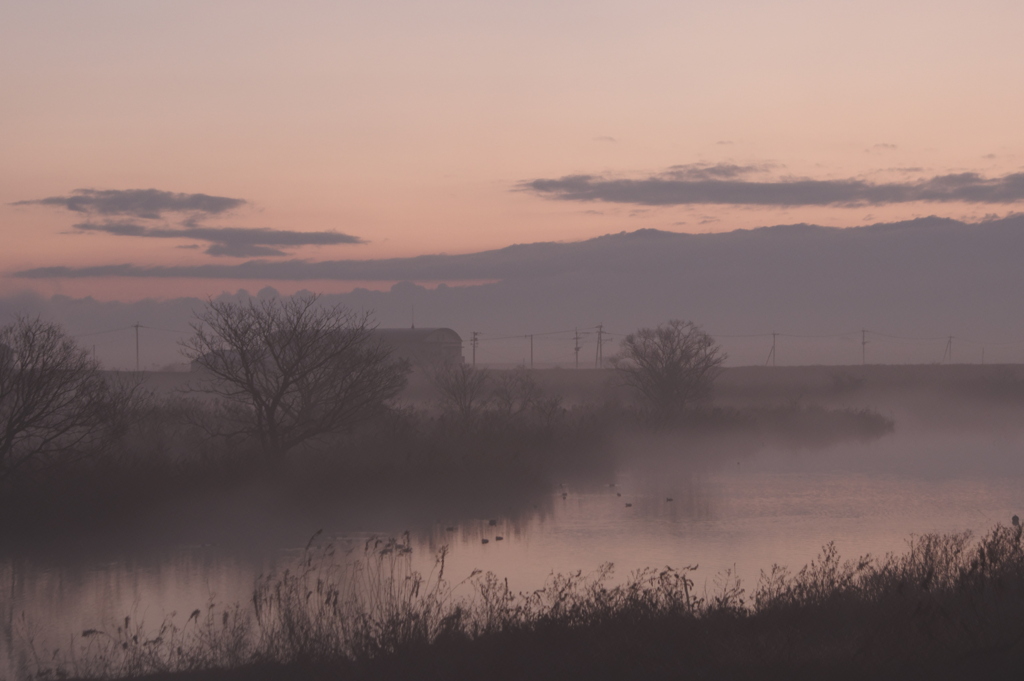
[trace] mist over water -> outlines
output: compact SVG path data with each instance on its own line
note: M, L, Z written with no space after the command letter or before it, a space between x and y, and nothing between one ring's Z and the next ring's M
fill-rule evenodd
M910 535L934 532L984 531L1024 510L1024 431L975 427L937 428L911 424L888 436L869 441L846 441L819 448L760 445L726 437L706 440L661 436L624 438L615 443L618 464L612 472L567 479L529 507L498 512L468 495L462 515L451 498L411 526L399 499L382 499L378 505L362 500L363 512L323 518L324 533L314 539L316 547L331 544L358 557L369 539L411 531L412 564L424 574L434 570L437 551L447 545L445 577L456 584L478 569L506 578L513 591L539 589L551 572L593 571L606 562L614 564L616 580L644 567L700 565L695 574L697 589L713 592L723 572L730 569L750 588L773 563L799 569L832 540L845 558L903 551ZM248 603L256 577L291 567L305 550L303 539L321 528L308 526L274 534L277 540L199 545L179 544L148 549L5 556L0 560L0 597L5 665L12 679L37 656L78 643L82 630L111 626L127 616L154 629L171 613L179 624L194 610Z

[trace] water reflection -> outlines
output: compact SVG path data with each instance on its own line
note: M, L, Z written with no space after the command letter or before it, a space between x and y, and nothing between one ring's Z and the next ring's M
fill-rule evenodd
M614 563L618 577L647 566L699 564L696 585L712 590L716 573L732 568L749 587L773 562L798 568L815 556L823 544L834 539L845 557L902 550L910 533L974 530L981 532L1024 511L1024 444L1019 436L982 434L928 435L909 433L870 443L845 443L820 451L762 450L744 457L693 457L647 442L642 454L631 454L612 480L582 484L567 483L548 498L515 515L469 518L435 518L412 530L413 558L420 571L428 572L440 547L449 546L446 573L455 582L479 568L507 578L513 590L538 588L552 572L594 569L606 562ZM155 626L170 612L183 617L210 604L248 603L256 577L291 565L304 549L301 543L264 547L182 546L91 561L74 556L41 559L23 556L0 561L1 654L11 671L72 642L82 630L122 620L127 615ZM376 532L400 533L399 517L362 517L358 528L351 520L334 518L321 539L355 552Z

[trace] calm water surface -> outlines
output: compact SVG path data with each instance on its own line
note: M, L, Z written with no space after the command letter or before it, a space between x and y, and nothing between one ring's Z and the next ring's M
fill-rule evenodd
M590 571L610 561L619 579L642 567L699 565L696 588L714 590L715 575L732 568L749 589L762 571L777 563L797 569L816 556L825 542L834 541L844 557L903 551L911 534L972 530L980 533L1024 511L1024 440L1019 433L904 433L867 443L846 443L819 450L764 449L740 458L723 455L700 458L666 451L644 452L606 483L561 486L549 501L518 518L480 518L443 522L412 534L413 559L422 571L429 571L440 546L449 546L446 575L455 582L479 568L506 577L514 590L538 588L552 572ZM86 628L101 628L128 615L156 626L168 613L177 612L179 621L208 604L247 603L256 577L288 566L302 554L303 545L241 549L215 546L178 546L110 560L17 558L0 561L1 677L16 678L15 668L35 655L66 646ZM403 529L369 521L357 531L328 532L317 540L359 550L370 535L398 533Z

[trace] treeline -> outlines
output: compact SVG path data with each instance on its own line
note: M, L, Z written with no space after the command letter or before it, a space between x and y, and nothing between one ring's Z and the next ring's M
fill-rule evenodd
M373 338L370 316L319 304L316 295L283 299L213 302L195 316L194 335L183 344L183 353L197 368L188 391L163 399L146 392L138 381L104 381L94 360L56 325L24 317L0 330L0 536L10 538L139 524L166 505L222 499L226 491L248 486L285 505L311 498L335 498L354 488L396 487L396 481L438 479L454 488L469 485L532 485L536 491L557 477L606 474L615 465L609 443L632 432L657 430L676 436L746 433L756 440L815 446L850 437L876 437L892 430L893 422L869 410L831 410L803 404L736 409L715 408L711 400L714 381L724 356L713 339L692 323L675 321L627 336L615 361L616 378L632 388L634 400L566 406L558 395L545 394L528 370L492 371L454 362L423 368L434 393L429 405L415 408L397 401L412 367Z

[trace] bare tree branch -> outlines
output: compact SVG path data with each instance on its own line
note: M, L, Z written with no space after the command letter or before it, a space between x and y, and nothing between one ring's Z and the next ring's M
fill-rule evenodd
M237 417L235 423L224 423L225 429L246 433L258 442L265 455L278 460L292 448L315 437L343 429L370 415L403 389L409 369L406 362L393 359L389 348L372 339L371 317L340 306L328 307L319 305L317 295L243 302L209 302L193 323L193 336L182 344L183 352L205 373L202 381L190 389L212 395L238 408L224 411Z
M429 379L437 394L440 405L443 412L457 415L463 422L468 422L486 403L489 376L486 371L461 362L442 362L430 368L428 374Z
M726 357L714 339L691 321L672 320L655 328L643 328L629 335L622 341L620 354L613 359L613 364L626 384L640 397L655 418L669 418L685 409L710 399L714 379Z
M124 429L136 385L117 384L104 380L95 361L64 332L59 325L28 318L18 318L13 324L0 328L0 482L32 466L42 466L56 461L87 456L110 444Z

